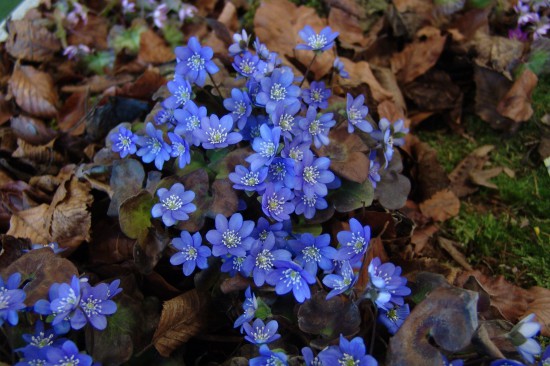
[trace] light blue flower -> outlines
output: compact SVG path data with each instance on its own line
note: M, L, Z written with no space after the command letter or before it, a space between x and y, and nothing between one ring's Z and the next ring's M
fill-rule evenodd
M175 72L181 75L191 82L196 84L199 86L204 86L207 73L211 74L211 75L216 73L220 70L212 60L213 54L212 48L206 46L202 47L196 37L191 37L188 42L188 45L184 47L175 47L175 53L178 61L176 65Z
M295 48L298 50L309 50L321 52L325 51L333 47L334 41L340 33L336 32L332 32L331 28L328 26L322 29L320 33L316 33L310 25L306 25L303 29L299 31L299 35L306 44L300 44Z
M179 238L174 238L172 241L172 245L179 251L170 257L170 263L173 265L182 265L182 269L185 276L189 276L194 272L195 268L204 269L208 267L207 259L211 254L210 248L202 245L202 238L199 232L197 232L192 235L186 231L182 231Z
M143 162L148 163L154 161L157 169L162 170L164 162L170 160L171 147L163 140L163 131L155 129L152 123L148 122L146 126L146 130L147 136L143 136L139 137L137 143L141 146L139 150L138 149L136 155L142 157Z
M195 204L191 203L195 197L195 193L189 190L185 192L185 187L180 183L176 183L169 188L171 189L160 188L156 191L160 202L154 205L151 211L152 217L156 218L161 217L163 222L166 226L172 226L178 221L189 220L189 214L196 210Z

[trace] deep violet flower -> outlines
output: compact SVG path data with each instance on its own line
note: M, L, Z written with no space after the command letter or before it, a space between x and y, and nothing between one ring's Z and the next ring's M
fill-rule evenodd
M243 330L242 325L250 321L255 317L256 311L258 308L258 302L256 297L254 293L253 294L249 285L245 292L245 300L242 305L243 310L243 314L239 316L236 320L234 324L234 328L241 327L241 333Z
M220 118L213 114L209 117L202 117L200 128L193 131L194 136L202 143L202 147L206 149L217 149L226 147L237 143L242 140L242 135L237 132L231 132L233 128L233 120L230 115L226 115Z
M194 272L195 268L204 269L208 267L207 259L211 254L210 248L202 245L202 238L199 232L197 232L192 235L186 231L182 231L179 238L174 238L172 241L172 245L179 251L170 257L170 263L173 265L182 265L182 269L185 276L189 276Z
M342 335L340 335L340 341L339 346L331 346L319 353L318 357L321 361L323 365L343 365L366 366L377 366L377 361L370 355L366 354L366 347L362 338L360 337L356 337L349 341Z
M290 252L284 249L278 249L274 248L275 244L275 236L273 235L268 235L267 239L264 241L257 240L253 245L250 251L250 253L245 260L243 264L243 272L252 274L255 285L259 287L265 283L266 276L272 271L274 261L277 260L290 261L292 257Z
M155 129L152 123L148 122L146 126L146 130L147 136L142 136L138 138L137 143L141 146L139 150L138 149L136 155L142 157L143 162L148 163L154 161L157 169L161 170L165 161L170 160L171 147L163 140L163 131Z
M301 91L299 87L293 84L294 79L294 75L291 69L287 67L283 67L274 70L271 76L262 78L260 82L260 91L256 97L256 102L260 105L265 106L267 113L272 114L279 103L286 105L292 104L298 101Z
M206 235L207 240L212 244L212 254L217 257L229 254L239 257L244 257L254 241L254 240L250 235L254 227L254 222L249 220L243 221L243 216L239 213L234 213L228 221L222 214L218 214L215 219L215 229L209 230Z
M286 366L288 365L287 361L288 357L284 352L277 352L270 350L267 345L261 345L259 351L260 356L250 359L249 366Z
M176 73L181 75L190 81L196 83L199 87L204 85L207 73L210 74L215 74L220 70L212 60L213 52L212 48L206 46L202 47L196 37L191 37L188 42L188 45L184 47L180 46L175 48L175 52L178 62L175 69Z
M378 321L384 325L392 335L396 333L410 313L409 304L405 304L401 306L395 306L392 308L387 310L382 308L378 316Z
M303 89L302 96L303 100L307 105L315 108L324 109L328 107L328 99L332 94L331 90L325 87L325 83L321 81L322 82L317 82L313 81L310 85L310 89Z
M303 303L307 299L311 297L310 285L315 283L315 277L296 263L288 261L273 261L276 269L269 273L266 279L266 282L275 287L275 291L278 295L282 295L292 291L295 298L299 303Z
M289 240L288 245L296 255L295 260L299 263L303 264L304 269L314 276L317 274L318 267L326 271L332 270L334 266L332 261L335 257L336 253L336 249L330 246L331 239L329 234L323 234L316 237L309 233L304 233L296 240Z
M246 323L243 324L243 328L246 334L245 339L251 343L258 345L260 345L272 342L280 338L280 334L277 334L278 324L276 320L272 320L265 324L262 320L258 318L252 324Z
M256 171L263 166L269 166L273 160L277 152L279 144L281 132L280 127L271 128L266 124L262 124L260 127L260 137L257 137L253 140L252 149L256 152L245 159L250 163L252 171Z
M18 325L18 311L26 307L24 303L23 303L26 297L24 290L18 289L21 281L21 273L15 272L4 282L3 278L0 275L0 327L6 322L13 326Z
M157 192L160 202L154 205L151 211L152 217L156 218L161 217L163 222L167 226L172 226L178 221L189 220L189 214L196 210L195 204L191 203L195 197L195 193L189 190L185 192L185 187L180 183L176 183L169 189L163 188L159 188Z
M346 292L353 288L358 279L358 276L354 274L353 268L348 261L342 261L337 272L325 276L322 281L324 285L332 289L328 294L326 298L327 300L335 296Z
M333 118L333 113L325 113L318 116L315 107L310 106L307 111L306 116L301 118L299 122L299 127L303 130L304 141L312 141L317 149L324 145L328 145L330 143L328 135L331 127L332 127L337 123Z
M256 171L252 171L241 165L237 165L235 168L235 172L229 173L228 177L230 181L234 183L233 188L235 189L249 191L263 192L266 186L265 182L264 182L268 174L268 167L262 167Z
M305 150L302 161L300 161L295 163L295 174L296 176L294 189L301 190L307 195L311 196L315 194L320 197L326 196L328 192L327 184L331 183L335 178L334 174L329 170L330 159L326 157L315 158L311 150Z
M274 185L270 183L266 185L266 189L262 197L262 209L265 215L277 221L287 220L291 217L289 215L294 211L295 207L291 200L294 196L291 190L285 187L276 190Z
M242 130L246 123L248 116L250 116L252 110L251 101L247 93L236 88L233 88L231 92L231 98L226 98L223 102L224 107L228 110L235 123L237 123L237 127Z
M128 154L135 154L137 150L136 144L138 140L137 136L129 130L121 126L118 130L118 132L110 135L110 138L112 142L112 150L119 153L121 158L125 158Z
M366 253L370 240L370 227L367 225L363 226L357 219L351 218L349 222L350 231L341 231L336 235L340 244L340 247L336 256L336 260L349 260L352 265L363 257L362 256Z
M362 131L369 133L373 131L373 128L369 122L365 118L367 115L369 110L367 106L364 106L364 95L360 95L354 99L348 92L346 99L346 113L348 121L348 133L353 133L355 126Z

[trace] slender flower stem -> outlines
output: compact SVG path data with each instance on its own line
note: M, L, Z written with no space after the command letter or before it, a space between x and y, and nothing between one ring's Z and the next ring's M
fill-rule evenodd
M219 97L223 98L223 96L220 89L214 79L212 75L207 71L207 73L213 84L219 96Z
M311 67L316 58L318 54L317 52L314 52L314 56L307 67L306 71L304 75L303 79L299 85L300 89L307 78L308 75Z

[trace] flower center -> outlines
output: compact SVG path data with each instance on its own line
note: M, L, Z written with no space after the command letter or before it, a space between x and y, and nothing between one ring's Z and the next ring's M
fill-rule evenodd
M272 100L279 101L284 100L287 92L285 87L278 83L274 83L271 88L270 95Z
M190 92L188 88L184 86L179 86L175 94L176 99L179 104L184 105L190 100Z
M251 75L255 72L256 68L256 66L254 63L254 62L246 60L242 60L239 65L239 67L242 73L246 75Z
M291 131L294 125L293 120L294 122L294 116L293 116L289 114L285 114L280 117L279 124L283 132L284 131Z
M119 134L119 140L118 147L123 150L125 150L129 148L131 144L131 139L128 137L121 134Z
M356 254L362 253L364 249L366 242L365 244L365 239L359 232L357 233L352 233L352 239L347 245L351 247Z
M88 317L91 317L97 315L101 309L102 308L100 299L94 299L93 296L89 296L84 302L82 306L83 311L85 312Z
M183 203L180 197L176 195L171 195L162 201L162 205L165 209L173 211L180 209L183 205Z
M354 125L358 123L358 122L361 118L361 114L359 110L358 110L354 107L353 107L348 110L348 118L350 122Z
M315 120L309 125L308 129L309 133L313 136L317 135L321 133L321 124L320 120Z
M248 172L245 176L241 178L241 183L244 185L252 187L257 185L259 182L259 172Z
M154 155L158 154L162 146L162 144L160 140L156 138L151 138L148 140L148 144L150 147L151 153L156 154Z
M178 155L176 156L180 156L184 154L185 154L186 150L185 145L179 142L177 142L173 144L173 151Z
M322 89L313 89L311 92L311 97L313 101L319 103L323 101L323 96Z
M80 362L80 360L79 359L75 359L75 356L73 355L69 356L71 357L66 356L65 355L61 363L58 365L63 366L74 366L79 364Z
M240 271L244 262L245 258L246 257L234 257L232 261L233 265L233 269Z
M226 141L227 137L227 133L225 128L223 128L215 129L210 127L208 131L206 133L208 137L208 142L212 144L220 144Z
M204 69L205 61L199 54L195 53L194 55L190 57L187 61L187 66L191 68L192 70L197 71Z
M313 196L308 196L306 195L302 196L302 201L304 204L305 205L309 207L315 207L315 206L317 199L317 195L315 194L311 195Z
M279 279L285 282L284 283L287 287L291 286L293 287L295 286L298 290L302 285L300 273L290 268L285 270L282 273L283 277Z
M9 307L9 303L10 297L7 292L7 290L3 292L0 292L0 310L3 310L8 308Z
M235 114L237 118L240 118L245 114L246 110L246 104L242 101L238 101L236 104L236 108L234 109L233 114Z
M284 364L280 359L273 355L267 360L266 365L267 366L283 366Z
M303 255L306 262L318 262L321 260L321 256L320 251L319 249L313 246L308 246L302 250Z
M196 260L198 253L197 249L193 247L186 247L182 252L187 260Z
M312 185L316 183L319 176L319 173L317 167L313 166L309 166L304 168L303 174L303 178L307 183Z
M200 121L198 117L194 115L187 118L187 131L192 131L196 129L196 128L200 126Z
M270 212L276 215L279 215L283 210L284 199L278 197L276 193L275 193L270 197L268 198L268 202L267 207Z
M259 235L259 239L263 242L268 238L268 234L269 234L267 230L263 230Z
M31 336L31 341L29 344L36 347L41 348L53 344L53 342L54 334L50 334L50 335L46 337L44 332L40 332L38 336Z
M399 318L397 314L397 312L395 308L391 308L386 314L386 317L392 321L392 322L396 322Z
M263 327L255 327L253 332L251 333L254 339L257 343L265 343L270 337L270 335L268 331Z
M275 259L272 253L267 249L263 249L258 255L256 259L256 266L261 269L268 270L272 268L272 261Z
M338 361L339 365L346 366L359 366L360 364L360 360L355 360L353 356L346 353L344 353L342 358L338 359Z
M67 297L63 298L60 299L58 308L56 309L58 313L63 312L67 307L72 308L72 304L73 305L77 303L77 298L75 293L73 289L71 287L69 290L69 294Z
M316 34L311 36L308 38L308 44L312 49L317 50L322 48L326 45L327 41L326 37L320 34Z
M303 158L303 151L298 147L294 147L290 149L289 155L293 160L297 161L301 161Z
M274 143L270 142L262 142L260 146L260 155L263 157L268 158L272 157L275 153L276 151Z
M391 146L392 148L394 143L393 136L390 135L387 140L386 143L387 146L391 148Z
M231 230L227 229L222 235L222 243L228 248L234 248L241 244L241 237L233 230Z
M286 172L285 168L284 163L281 162L277 162L277 163L270 165L269 169L272 176L273 175L276 179L276 181L282 181L286 175Z

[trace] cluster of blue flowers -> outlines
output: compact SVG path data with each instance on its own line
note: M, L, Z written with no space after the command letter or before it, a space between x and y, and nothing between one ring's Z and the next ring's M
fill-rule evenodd
M81 353L73 342L65 338L58 337L68 333L70 329L79 330L89 323L94 329L103 330L107 327L107 316L114 314L117 309L116 303L111 299L123 290L119 288L120 281L116 280L109 284L101 283L92 287L85 278L73 277L70 284L64 283L54 283L49 290L49 300L39 299L32 308L24 304L26 296L24 289L20 289L21 283L21 274L16 272L10 276L5 283L0 275L0 327L6 322L12 326L19 324L19 311L31 311L45 317L50 326L47 330L42 320L36 320L35 334L24 334L23 339L27 345L15 350L20 353L22 357L16 365L66 365L71 364L92 365L92 358L88 355Z

